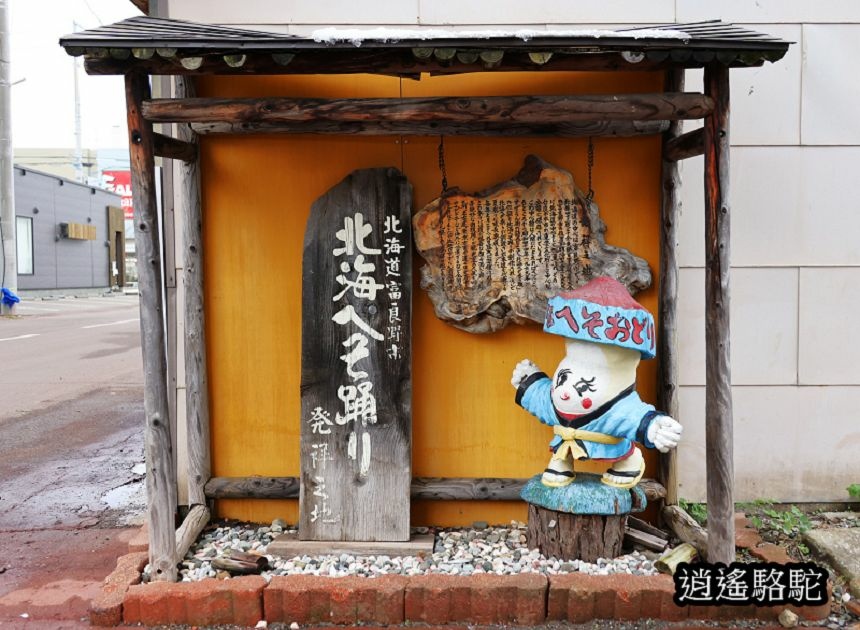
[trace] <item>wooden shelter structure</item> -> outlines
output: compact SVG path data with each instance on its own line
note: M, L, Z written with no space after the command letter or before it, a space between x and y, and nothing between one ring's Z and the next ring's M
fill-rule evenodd
M297 478L211 478L208 397L204 332L203 250L198 135L264 133L577 137L662 135L662 200L659 284L659 407L676 417L678 409L678 352L676 347L678 271L675 251L678 214L678 160L705 154L707 511L709 561L729 563L734 559L732 428L729 332L729 70L780 60L791 43L719 21L607 31L512 32L490 34L422 31L378 32L360 41L355 32L310 38L141 16L61 38L61 44L70 55L84 55L87 73L125 75L140 285L142 342L145 378L146 448L151 560L154 579L176 580L176 565L209 519L207 500L214 498L278 498L298 496ZM414 78L421 75L516 71L539 72L560 71L660 71L666 76L663 92L643 94L363 99L283 98L195 98L194 78L203 75L255 75L364 73ZM189 513L176 531L176 471L168 414L162 267L154 175L155 156L181 160L184 221L187 415ZM412 498L515 499L524 479L415 478L412 487ZM651 485L651 496L677 502L674 455L661 456L659 482ZM151 99L149 75L174 75L176 98ZM684 69L704 68L704 93L684 93ZM181 123L176 138L153 132L153 123ZM704 119L704 128L680 135L680 120Z

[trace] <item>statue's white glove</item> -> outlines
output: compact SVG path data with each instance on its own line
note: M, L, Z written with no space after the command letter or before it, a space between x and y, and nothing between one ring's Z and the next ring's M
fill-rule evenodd
M516 364L512 374L511 384L516 388L520 386L521 382L533 374L540 371L537 365L528 359L525 359Z
M677 446L679 442L683 428L679 423L670 417L665 415L659 415L654 418L647 429L647 437L655 446L660 452L665 453Z

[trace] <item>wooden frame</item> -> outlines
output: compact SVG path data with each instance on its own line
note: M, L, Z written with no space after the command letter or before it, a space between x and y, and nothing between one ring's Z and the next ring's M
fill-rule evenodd
M683 94L683 63L668 65L666 93L646 95L403 99L395 101L386 99L194 99L188 79L178 78L178 99L150 101L146 75L136 71L126 75L137 241L140 256L141 320L145 378L147 476L149 483L150 558L156 580L176 580L176 563L209 519L207 499L233 497L291 498L299 490L295 478L210 479L207 385L203 318L202 231L196 134L184 123L177 139L152 134L152 121L189 123L200 133L296 132L311 133L524 135L547 136L663 134L660 295L660 340L659 397L663 409L677 415L677 355L675 351L678 270L675 257L679 180L676 161L705 153L707 283L707 460L709 520L708 560L729 563L734 557L731 384L729 371L728 66L712 61L705 71L706 94ZM176 533L174 527L176 477L168 423L160 263L153 179L155 154L183 161L180 180L185 229L186 347L190 512ZM414 479L413 499L515 500L522 479ZM660 484L649 484L651 496L677 502L673 455L661 456ZM705 130L679 135L679 119L705 118ZM88 70L116 71L116 60L102 59L88 61ZM153 68L154 61L142 67L177 74L175 66Z
M529 479L511 478L442 478L416 477L412 479L411 492L412 499L423 500L465 500L520 501L520 492ZM249 477L214 477L205 486L206 497L212 499L291 499L299 497L299 479L295 477L270 477L253 476ZM648 500L653 501L665 498L666 490L658 481L644 478L639 485L645 493Z

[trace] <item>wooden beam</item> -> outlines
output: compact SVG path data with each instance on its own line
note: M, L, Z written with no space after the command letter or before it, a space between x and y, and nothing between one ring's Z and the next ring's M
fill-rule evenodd
M175 581L177 577L175 551L176 474L169 421L164 327L160 244L155 189L153 125L142 117L141 102L149 96L149 78L145 75L133 72L125 78L133 200L135 209L135 232L139 282L141 339L144 379L145 447L149 536L149 555L153 581Z
M663 157L661 167L661 202L658 317L657 351L658 365L658 408L677 420L679 411L678 396L677 303L678 294L677 228L680 212L680 177L677 163L666 158L665 147L680 135L681 121L673 121L663 136ZM666 504L673 505L678 503L676 465L676 449L658 455L659 461L658 479L666 489ZM684 70L673 69L666 73L666 90L673 93L684 89Z
M668 128L669 123L665 121L603 121L560 123L538 126L480 123L469 124L407 123L400 122L370 123L353 122L347 123L333 123L324 121L309 123L213 123L191 124L194 131L201 135L214 134L262 134L285 133L357 135L466 136L529 137L628 137L660 134Z
M608 52L573 55L560 52L553 54L547 63L539 64L532 60L527 49L506 51L502 62L497 65L487 64L477 54L470 63L441 61L432 55L426 59L417 59L410 49L379 50L351 48L347 49L300 51L293 56L278 54L248 52L244 63L240 66L232 66L224 61L225 50L203 56L201 64L196 68L191 64L182 65L179 55L166 58L156 54L148 58L115 59L108 54L87 56L84 63L87 73L94 75L125 74L134 70L154 75L234 75L345 74L365 73L405 77L418 79L422 73L444 75L492 71L496 72L517 71L603 71L650 72L664 70L674 65L687 65L691 67L702 67L701 63L691 58L684 62L674 62L667 57L657 60L645 58L628 61L621 52ZM752 65L761 65L762 60Z
M186 141L161 134L154 133L154 154L159 157L168 158L188 162L194 162L197 158L197 146Z
M708 533L685 511L677 505L671 505L663 508L661 516L663 520L676 537L682 541L690 544L699 552L700 556L705 557L706 551L709 547L708 542ZM731 550L734 555L734 543Z
M206 504L204 485L211 475L208 381L205 336L202 217L199 160L180 162L179 169L179 186L180 190L179 211L183 228L183 274L185 335L184 340L186 399L187 444L187 477L189 505ZM197 136L186 124L178 124L177 135L197 153ZM189 77L176 77L176 93L180 96L194 96L193 79Z
M708 562L722 562L728 564L735 559L733 473L733 418L730 363L730 300L729 123L729 69L722 64L714 63L705 68L704 80L706 91L715 101L714 113L705 120L704 135L705 157L705 201L706 225L705 234L706 280L705 296L706 374L706 453L708 524Z
M413 478L411 493L412 499L439 500L520 500L520 493L527 480L514 478L428 478Z
M663 147L663 159L670 162L675 162L704 154L704 129L700 128L681 135L677 135L670 139L667 139Z
M384 122L417 124L438 123L470 124L477 123L505 124L509 123L532 126L548 125L560 122L590 122L596 120L619 120L634 121L696 119L705 118L713 109L713 102L703 94L674 92L652 94L515 96L325 99L269 97L265 98L198 98L156 99L143 103L144 116L152 122L237 123L369 123Z
M205 484L204 489L206 497L212 499L295 499L299 498L300 482L298 477L270 477L251 476L247 477L213 477Z
M193 505L176 533L176 556L177 560L181 560L195 542L202 531L206 526L210 519L210 512L207 506L203 505Z
M412 480L411 495L412 500L470 500L519 501L522 488L528 480L520 478L441 478L417 477ZM293 499L299 497L299 481L297 477L258 477L213 477L205 486L206 497L213 499ZM651 479L643 479L638 486L644 491L648 501L655 501L665 496L665 489L657 482Z

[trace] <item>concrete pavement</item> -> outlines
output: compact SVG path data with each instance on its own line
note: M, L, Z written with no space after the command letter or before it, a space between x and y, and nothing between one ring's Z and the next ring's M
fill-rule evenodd
M142 523L145 500L143 457L143 408L137 296L24 301L18 308L19 318L0 318L0 477L0 627L55 628L86 627L87 606L135 531L128 526Z
M118 295L114 297L88 298L65 298L53 300L24 300L17 306L18 318L0 318L0 423L19 414L77 396L108 383L114 386L142 384L137 296Z

